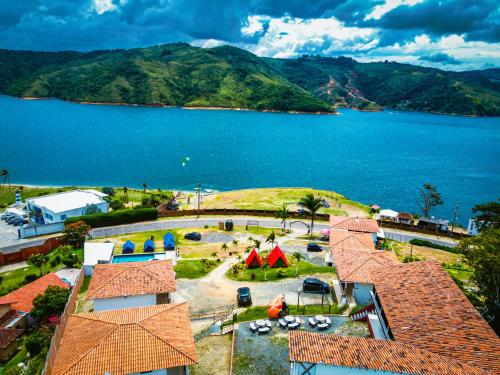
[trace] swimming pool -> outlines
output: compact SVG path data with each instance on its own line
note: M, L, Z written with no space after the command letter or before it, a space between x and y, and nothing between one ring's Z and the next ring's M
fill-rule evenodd
M113 265L114 264L132 262L141 262L155 260L163 260L167 259L166 254L164 253L138 253L140 254L120 255L115 255L112 260Z

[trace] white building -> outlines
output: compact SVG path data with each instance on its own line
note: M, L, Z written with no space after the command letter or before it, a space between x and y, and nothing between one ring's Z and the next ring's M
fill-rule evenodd
M71 217L84 215L88 206L94 205L102 212L108 212L108 203L104 198L109 196L96 190L88 189L90 190L75 190L47 195L39 197L26 199L26 207L28 211L33 211L38 214L34 219L39 224L49 224L62 222Z
M176 290L176 282L171 260L153 260L152 261L109 264L95 264L93 274L87 293L87 298L93 301L94 312L101 311L114 310L135 307L151 306L156 305L170 303L171 299L171 293Z
M90 276L93 272L94 266L98 264L104 264L111 263L112 258L114 249L114 243L108 242L101 243L97 243L85 242L84 247L84 258L83 267L85 276Z

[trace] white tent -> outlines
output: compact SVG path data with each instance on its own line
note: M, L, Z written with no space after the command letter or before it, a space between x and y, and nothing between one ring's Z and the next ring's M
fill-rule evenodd
M390 209L382 209L379 214L379 218L382 220L386 220L397 221L398 214L399 213L395 211Z
M84 262L83 266L85 275L88 276L92 275L94 266L97 264L110 263L112 258L114 247L114 243L97 243L85 242L84 247Z

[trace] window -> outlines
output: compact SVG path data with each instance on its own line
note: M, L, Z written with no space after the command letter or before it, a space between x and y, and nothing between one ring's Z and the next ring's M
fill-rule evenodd
M65 213L64 215L60 215L60 219L61 221L66 219L67 217L67 216Z
M50 214L46 213L44 214L45 218L46 218L50 220L53 220L53 216Z

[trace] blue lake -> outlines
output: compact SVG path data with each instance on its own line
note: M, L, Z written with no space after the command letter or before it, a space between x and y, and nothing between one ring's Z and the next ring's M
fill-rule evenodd
M385 111L374 114L342 109L339 115L304 115L242 111L218 111L118 106L83 105L54 100L22 100L0 95L0 168L9 170L12 181L18 183L48 185L128 186L139 187L146 181L148 188L171 188L192 190L198 181L205 188L224 190L258 187L306 186L334 190L352 199L397 210L417 211L418 188L425 182L433 183L442 194L445 204L435 210L435 214L451 218L456 201L461 203L460 222L465 223L474 204L494 200L500 197L500 118L468 118L407 112ZM191 159L184 168L180 162L187 156Z

